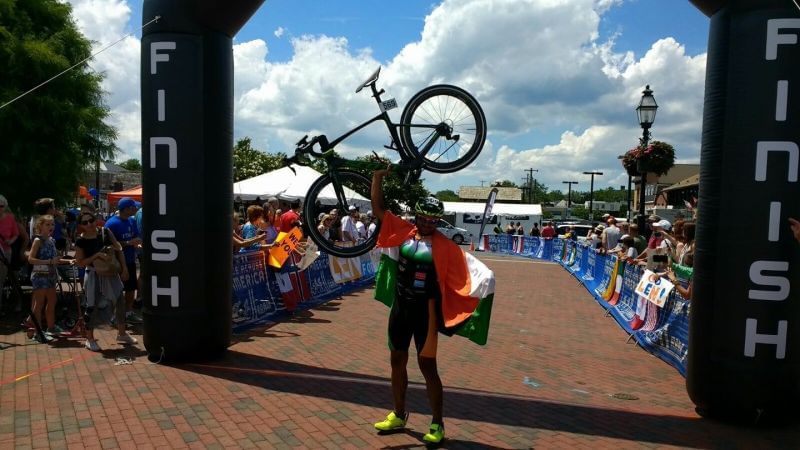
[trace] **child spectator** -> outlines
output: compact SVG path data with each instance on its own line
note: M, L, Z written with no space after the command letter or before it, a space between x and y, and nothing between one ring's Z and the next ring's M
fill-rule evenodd
M55 242L52 236L55 225L53 215L40 215L33 224L34 234L33 242L28 260L32 266L31 280L33 289L32 298L32 313L37 321L42 325L42 310L45 310L47 329L45 338L48 342L64 331L55 323L56 289L59 279L56 265L68 263L59 258ZM38 334L33 338L41 342Z

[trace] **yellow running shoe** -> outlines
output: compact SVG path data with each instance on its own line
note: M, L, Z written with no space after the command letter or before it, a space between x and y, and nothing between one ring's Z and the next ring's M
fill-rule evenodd
M382 431L390 431L404 428L408 419L408 412L405 413L402 418L397 416L393 410L387 417L386 420L379 422L375 423L374 426L377 430Z
M441 442L445 437L444 430L444 426L436 423L431 423L429 432L423 436L423 441L433 444L437 444Z

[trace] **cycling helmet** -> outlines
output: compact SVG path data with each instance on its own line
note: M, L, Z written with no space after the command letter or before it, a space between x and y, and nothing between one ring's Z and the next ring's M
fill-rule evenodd
M427 216L438 217L442 217L444 214L444 207L441 201L434 197L426 197L418 200L415 206L415 213Z

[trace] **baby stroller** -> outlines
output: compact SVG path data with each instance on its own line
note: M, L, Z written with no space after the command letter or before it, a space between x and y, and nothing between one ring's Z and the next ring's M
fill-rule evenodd
M62 329L68 330L60 334L62 337L71 338L81 338L85 336L86 329L81 305L83 300L81 269L73 263L67 266L59 266L58 271L62 281L59 284L57 300L56 321Z

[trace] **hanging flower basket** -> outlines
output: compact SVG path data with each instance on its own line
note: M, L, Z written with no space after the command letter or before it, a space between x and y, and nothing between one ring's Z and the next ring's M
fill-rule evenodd
M675 158L674 148L669 144L659 141L652 141L646 148L638 147L633 148L625 153L622 160L622 165L630 176L638 176L645 172L650 172L660 176L665 174L674 166Z

